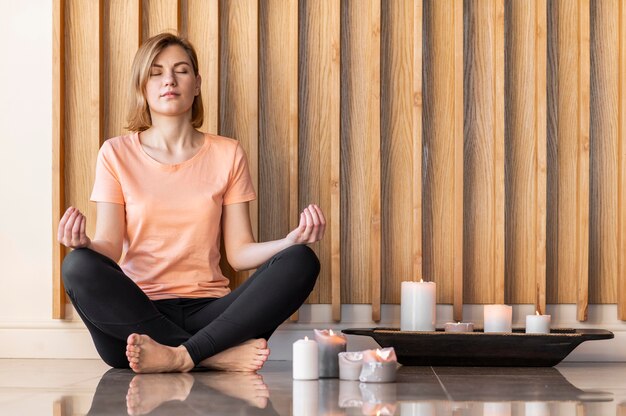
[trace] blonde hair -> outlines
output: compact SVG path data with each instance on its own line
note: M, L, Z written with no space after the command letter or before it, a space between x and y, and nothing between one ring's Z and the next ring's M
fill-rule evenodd
M134 58L131 71L131 82L128 101L129 107L127 120L128 124L126 128L130 131L143 131L151 127L152 121L145 93L145 89L149 76L151 67L157 55L168 46L176 45L182 47L189 57L195 76L199 74L197 53L191 43L186 39L174 33L165 32L154 36L145 41L138 50ZM191 125L195 128L199 128L203 123L203 106L200 92L195 98L192 105Z

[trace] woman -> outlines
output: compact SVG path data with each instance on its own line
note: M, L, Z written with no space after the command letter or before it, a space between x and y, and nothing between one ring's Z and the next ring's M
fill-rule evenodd
M148 39L137 52L132 67L131 107L128 130L134 133L107 140L100 149L91 199L97 203L96 234L92 240L85 233L86 217L78 210L70 206L59 222L58 241L73 250L63 261L62 274L67 294L89 330L99 354L106 363L117 368L129 367L137 373L186 372L197 366L230 371L257 371L268 358L267 339L305 300L313 288L319 271L319 261L307 244L320 240L324 236L325 218L319 207L310 204L300 215L299 226L282 239L260 243L254 242L247 204L256 197L251 181L244 152L237 141L197 131L203 119L197 56L191 44L180 36L164 33ZM235 270L259 269L232 293L219 267L221 232L223 237L227 259ZM118 266L123 249L126 255Z

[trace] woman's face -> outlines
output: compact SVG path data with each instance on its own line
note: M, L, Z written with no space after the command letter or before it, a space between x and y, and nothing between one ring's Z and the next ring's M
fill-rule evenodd
M165 48L157 55L151 67L146 87L146 97L153 119L156 115L169 116L177 116L190 112L195 96L199 95L201 78L195 75L190 59L184 49L176 44Z

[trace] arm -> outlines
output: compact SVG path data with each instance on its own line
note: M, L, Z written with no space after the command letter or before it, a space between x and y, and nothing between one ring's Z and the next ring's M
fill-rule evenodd
M123 205L113 203L97 202L97 209L96 232L93 241L86 234L86 217L77 209L73 207L69 207L60 221L58 231L58 239L60 243L70 248L80 248L87 247L118 262L122 253L124 232L125 228L125 214Z
M249 206L248 202L223 206L223 230L225 250L230 265L236 270L246 270L258 267L279 252L293 245L300 244L308 244L318 241L323 237L326 223L321 209L315 205L311 205L304 209L300 216L300 222L297 228L292 231L284 238L277 240L259 243L255 242L252 231L249 214Z

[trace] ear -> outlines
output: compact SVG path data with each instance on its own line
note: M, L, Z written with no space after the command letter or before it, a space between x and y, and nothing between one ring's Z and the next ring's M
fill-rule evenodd
M200 94L201 88L202 79L200 75L198 74L196 77L196 81L195 96L197 96Z

